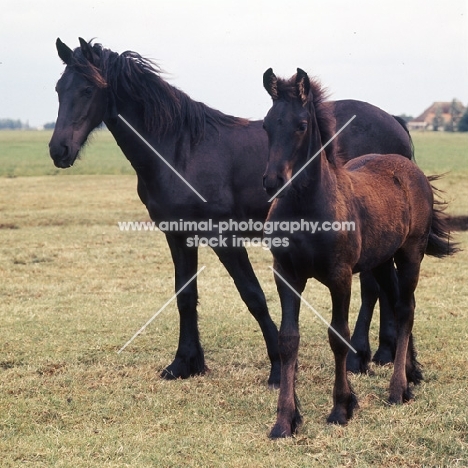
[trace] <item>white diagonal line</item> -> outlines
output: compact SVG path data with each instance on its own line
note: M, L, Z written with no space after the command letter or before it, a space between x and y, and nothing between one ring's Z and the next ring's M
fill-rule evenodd
M143 332L146 327L170 304L179 294L187 286L205 269L205 265L200 270L187 281L168 301L148 320L146 324L137 331L133 336L118 352L119 355L139 334Z
M277 196L280 193L308 166L336 137L353 121L356 116L357 115L353 115L351 119L350 119L330 138L309 160L284 184L282 188L275 193L268 201L269 202L273 201Z
M357 354L357 351L350 345L346 339L333 328L316 310L313 306L302 297L287 281L284 277L277 272L272 266L268 267L292 290L295 295L299 297L301 301L302 301L315 313L317 317L341 339L353 352Z
M118 116L137 136L157 155L176 175L204 202L208 202L179 172L171 166L157 150L137 131L120 113Z

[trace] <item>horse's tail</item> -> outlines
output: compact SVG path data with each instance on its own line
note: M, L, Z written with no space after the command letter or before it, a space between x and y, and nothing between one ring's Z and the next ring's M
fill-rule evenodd
M435 196L433 210L432 220L426 252L427 255L434 256L440 258L453 255L459 251L458 243L452 242L449 222L449 218L444 211L447 207L447 203L436 198L440 191L431 184L433 192ZM436 175L427 177L430 183L442 177L440 175Z
M407 134L409 139L411 150L411 160L415 161L414 148L414 144L408 128L407 123L404 119L398 116L393 115L392 117L401 125Z

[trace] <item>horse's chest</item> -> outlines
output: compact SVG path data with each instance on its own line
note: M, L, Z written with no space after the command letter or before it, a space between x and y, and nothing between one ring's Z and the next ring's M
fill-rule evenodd
M304 235L295 235L287 237L287 241L282 243L281 247L272 250L274 257L283 265L290 265L292 269L308 277L314 277L318 279L327 275L331 258L325 252L319 235L315 236L310 233L304 233Z

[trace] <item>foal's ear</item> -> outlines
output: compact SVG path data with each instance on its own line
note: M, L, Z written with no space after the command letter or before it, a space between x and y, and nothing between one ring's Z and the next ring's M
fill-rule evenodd
M94 60L94 55L91 47L90 44L80 37L79 40L82 52L84 57L85 57L92 65Z
M277 78L275 74L273 72L272 68L268 68L263 75L263 83L264 87L268 93L272 98L274 100L278 99L277 82Z
M71 62L73 51L65 44L59 39L61 38L57 38L56 42L56 46L58 53L59 56L66 65L69 65Z
M303 69L297 68L297 73L295 82L298 94L303 106L305 106L308 100L308 96L310 91L310 82L309 78L307 74Z

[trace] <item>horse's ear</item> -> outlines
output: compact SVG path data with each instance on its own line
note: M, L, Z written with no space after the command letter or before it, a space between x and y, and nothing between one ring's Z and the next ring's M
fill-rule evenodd
M90 44L80 37L79 40L82 52L84 57L85 57L92 65L94 61L94 55L91 47Z
M274 100L278 99L277 80L277 78L273 72L272 68L268 68L263 75L263 84L265 88L268 93Z
M59 56L66 65L69 65L71 62L73 51L65 44L59 39L61 38L57 38L56 42L56 46L58 53Z
M308 97L310 90L310 82L309 78L307 74L303 69L297 68L296 82L295 80L298 95L304 107L308 101Z

